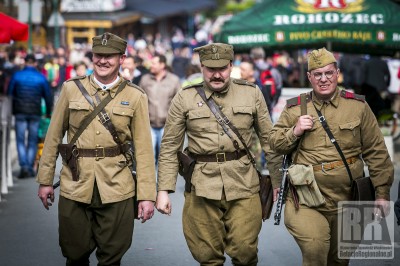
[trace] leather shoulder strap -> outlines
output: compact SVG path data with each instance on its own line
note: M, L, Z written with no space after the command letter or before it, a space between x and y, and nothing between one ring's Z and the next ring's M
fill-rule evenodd
M83 120L81 125L73 137L70 143L75 143L76 141L83 132L91 122L98 114L100 118L103 125L105 120L106 121L110 121L111 124L111 122L107 114L104 112L107 116L106 117L102 114L101 113L104 108L112 99L111 95L110 94L102 101L96 106L94 104L93 100L90 96L87 91L83 86L80 80L74 80L74 81L84 96L87 101L94 107L94 110ZM123 81L119 86L119 87L115 95L117 95L125 86L127 82L128 81Z
M212 97L209 97L209 99L207 99L203 88L199 87L196 87L196 89L199 94L203 100L207 105L216 118L218 123L220 124L226 134L229 136L238 152L240 149L238 142L234 139L232 135L231 135L227 126L232 130L241 142L243 145L246 151L248 157L254 166L255 167L256 167L256 163L253 157L250 152L250 151L243 138L236 127L235 127L229 119L224 115L215 102Z

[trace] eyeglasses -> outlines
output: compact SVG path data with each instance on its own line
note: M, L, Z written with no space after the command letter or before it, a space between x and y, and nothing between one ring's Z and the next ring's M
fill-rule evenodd
M323 72L317 72L313 73L314 78L319 81L320 80L321 80L324 74L327 79L331 79L336 71L332 70L331 71Z

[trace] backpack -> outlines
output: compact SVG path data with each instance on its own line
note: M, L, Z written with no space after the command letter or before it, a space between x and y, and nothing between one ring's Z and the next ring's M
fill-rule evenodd
M262 84L270 93L270 97L273 98L276 93L276 84L271 72L270 69L265 69L267 70L262 71L260 75L260 80Z

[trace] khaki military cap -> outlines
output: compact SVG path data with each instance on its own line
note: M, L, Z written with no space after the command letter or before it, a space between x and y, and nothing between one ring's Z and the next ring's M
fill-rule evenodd
M333 54L324 48L319 49L311 51L308 55L308 71L315 70L313 69L321 68L329 64L337 62Z
M204 66L214 68L223 67L229 64L233 60L234 54L232 45L221 43L214 43L206 45L194 49L194 51L199 53L200 61Z
M107 32L103 34L92 38L93 42L92 51L93 53L102 54L121 54L125 53L127 42L123 39L111 33Z

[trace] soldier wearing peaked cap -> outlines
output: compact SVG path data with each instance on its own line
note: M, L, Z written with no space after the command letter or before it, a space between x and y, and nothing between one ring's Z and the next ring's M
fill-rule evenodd
M362 96L340 89L337 85L339 71L335 56L324 48L309 52L307 76L314 89L307 94L302 104L301 96L289 99L279 119L272 130L269 141L272 149L279 154L292 154L293 163L297 165L311 165L316 184L322 195L320 202L313 204L299 199L298 203L290 192L286 201L285 214L285 225L296 241L302 251L303 265L348 265L349 261L346 257L339 258L338 247L338 222L339 202L351 200L350 176L338 151L332 143L319 119L318 110L325 119L345 158L350 170L352 178L358 178L363 176L364 162L368 165L370 176L376 192L375 213L377 217L385 216L388 212L389 204L389 191L393 181L394 169L384 142L384 139L372 111ZM306 108L306 114L300 110L303 103Z
M169 111L161 146L158 173L158 191L156 207L162 213L171 214L171 204L168 194L175 191L179 164L177 154L183 146L185 133L188 137L187 153L196 161L190 182L187 179L189 189L185 192L185 201L183 213L183 230L186 241L194 259L202 265L224 265L226 252L231 258L233 265L256 265L258 261L257 251L258 237L261 227L261 207L259 195L259 179L256 171L240 140L237 148L224 128L218 122L206 103L206 99L213 99L218 107L238 130L245 141L246 146L250 146L253 129L257 132L262 146L272 167L274 160L273 155L269 150L267 141L272 125L265 100L259 88L254 84L245 81L230 78L234 53L231 45L220 43L213 43L194 49L199 53L204 82L183 88L173 99ZM275 158L278 167L270 170L275 175L280 164L279 158Z
M154 157L152 149L148 111L148 100L145 93L137 86L124 80L119 73L119 69L125 58L126 41L111 33L105 33L93 38L93 57L94 73L88 76L81 76L64 82L47 134L36 180L39 184L38 196L47 210L55 198L53 186L57 155L59 151L63 159L63 166L60 177L59 218L59 242L67 265L89 265L89 257L95 248L99 265L120 265L121 259L131 245L134 222L135 218L139 218L144 222L153 216L156 196ZM97 105L106 100L110 102L86 126L76 140L76 135L86 118L91 115ZM135 158L137 177L133 178L131 168ZM60 145L66 132L69 145ZM134 196L138 199L138 204L134 205ZM138 216L134 217L134 211L137 207Z

